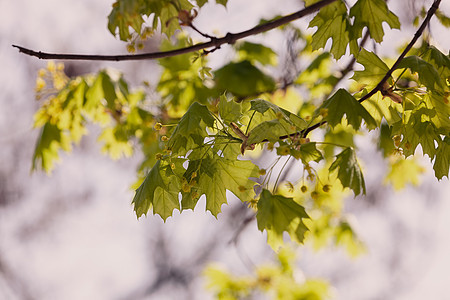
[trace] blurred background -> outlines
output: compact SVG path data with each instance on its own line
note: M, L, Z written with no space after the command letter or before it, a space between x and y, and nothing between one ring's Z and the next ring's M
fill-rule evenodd
M39 130L33 130L33 115L39 106L33 95L37 71L48 63L20 53L10 45L15 44L41 51L68 53L120 54L126 52L126 45L113 37L107 30L107 16L111 10L112 0L87 1L53 0L0 0L0 7L0 235L0 299L211 299L214 295L206 289L202 270L212 262L221 264L236 275L252 273L252 266L274 260L274 254L257 228L249 210L231 196L217 220L200 205L196 210L175 214L164 223L159 217L151 215L137 220L130 203L135 192L130 187L136 178L136 168L141 157L113 161L102 154L96 140L99 130L92 126L88 135L70 154L62 153L62 161L50 176L40 172L30 173L32 155ZM367 249L366 254L351 259L342 248L330 247L315 252L310 246L298 248L297 268L307 277L322 277L335 287L334 294L337 299L447 299L450 280L450 188L447 177L439 183L434 177L428 160L423 158L424 172L417 187L410 186L398 193L382 183L387 168L368 137L358 143L368 190L366 198L346 199L345 211L353 217L354 227ZM258 0L246 1L229 0L228 8L207 4L195 21L197 27L209 32L227 33L241 31L253 26L261 19L294 12L302 7L301 1ZM65 62L66 74L74 76L109 68L120 70L134 87L145 81L154 82L161 73L156 61L114 63L94 62ZM393 55L396 48L409 41L415 29L407 25L423 4L428 8L432 1L392 1L392 9L405 24L401 31L388 32L384 42L378 49L380 54ZM446 53L450 47L449 32L435 22L431 22L431 31L436 46ZM264 37L267 44L280 52L286 47L285 37L272 33ZM224 47L211 55L211 66L217 66L230 59L231 51ZM450 2L442 0L441 9L450 15ZM146 50L158 49L156 42L146 44ZM298 22L303 28L307 28L307 19Z

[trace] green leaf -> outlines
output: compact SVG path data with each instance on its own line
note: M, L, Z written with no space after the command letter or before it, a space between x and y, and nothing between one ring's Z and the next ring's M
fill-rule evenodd
M337 177L340 181L344 187L347 187L353 190L355 196L362 194L366 194L365 182L357 160L355 152L352 148L348 147L336 156L336 160L330 165L329 171L332 172L337 169L338 171Z
M441 78L437 70L433 66L433 65L420 58L416 56L410 56L404 58L398 65L397 69L405 68L409 68L412 72L416 72L419 76L420 82L424 84L427 88L431 90L442 89L444 88L444 84L442 83Z
M382 152L384 157L387 157L394 153L394 152L396 148L394 142L392 138L392 128L390 127L386 124L381 124L378 145L378 149Z
M198 184L193 189L199 196L206 194L206 210L208 210L216 217L221 211L222 204L227 203L226 194L226 190L230 191L240 199L244 201L250 200L254 195L253 186L256 183L248 178L253 177L258 177L258 167L249 161L234 160L223 158L215 154L211 155L207 155L201 160L190 161L188 168L184 176L189 179L194 171L197 173ZM192 197L192 193L184 195L184 207L193 209L197 201Z
M368 90L374 88L381 80L386 74L389 70L389 68L375 53L367 51L363 48L360 52L357 58L358 63L364 66L364 71L355 71L352 79L356 81L360 84L364 84Z
M89 111L97 107L102 100L105 99L107 103L107 107L112 110L116 110L115 104L116 96L114 84L109 76L105 71L101 71L97 76L94 82L91 87L87 90L86 95L85 109Z
M440 180L441 179L445 176L449 179L450 157L450 140L449 136L446 136L443 141L439 141L435 159L434 163L433 168L435 172L435 176Z
M429 46L429 47L423 55L422 58L434 66L438 72L443 82L445 82L450 76L450 60L449 56L444 54L441 52L436 48L432 46Z
M49 121L43 127L36 145L33 157L32 170L36 170L38 166L44 170L49 174L53 168L55 162L59 160L59 156L58 151L62 149L67 151L70 150L70 140L56 125L52 125Z
M227 91L241 97L256 95L264 92L273 91L275 88L275 83L272 77L266 75L252 64L249 60L245 60L237 63L230 63L214 72L214 78L217 90L218 88L220 92Z
M411 112L407 111L405 114L405 119L402 126L403 139L400 145L403 149L403 154L407 157L414 154L416 147L421 144L423 152L429 156L431 160L436 153L435 142L440 140L439 131L433 123L428 120L435 115L435 110L426 108L422 105Z
M400 29L400 23L398 17L388 9L387 3L383 0L358 0L354 6L350 10L350 16L355 18L354 21L354 26L361 32L363 27L367 27L369 31L370 35L376 42L381 43L383 39L384 33L382 23L385 22L393 29ZM362 35L360 34L357 36L359 37Z
M350 40L348 30L349 24L347 18L347 9L345 5L342 1L337 1L324 7L319 12L309 24L309 27L318 27L317 31L313 35L311 45L313 51L322 48L324 48L329 38L333 40L332 46L330 51L333 55L335 59L338 59L345 54L347 46Z
M442 25L448 28L450 27L450 17L449 17L442 12L442 10L438 9L435 14L437 19L439 20Z
M450 111L449 94L445 95L440 93L430 93L424 96L424 100L427 106L431 108L435 111L435 116L430 116L433 123L437 128L441 128L449 132L450 130Z
M351 126L345 126L339 125L334 128L330 127L326 131L324 140L325 144L323 145L325 158L328 160L330 159L334 159L335 149L339 147L337 145L349 147L355 147L354 140L355 132Z
M390 165L390 169L386 177L385 182L391 183L394 189L397 190L403 189L406 185L410 183L414 185L419 185L419 175L425 171L420 165L418 165L416 161L412 159L399 159Z
M252 144L262 142L263 140L276 141L278 140L280 136L294 133L307 127L307 123L303 119L296 115L270 102L260 99L255 99L250 101L251 106L249 111L256 111L263 116L260 118L252 117L252 123L250 128L252 128L249 132L249 136L247 144Z
M170 216L172 215L174 209L180 209L180 205L178 199L178 195L180 191L180 180L173 172L167 162L161 161L159 160L153 167L141 185L136 191L136 193L132 202L134 205L134 210L138 218L143 215L146 215L150 208L153 208L153 214L159 214L164 221ZM180 163L178 163L178 167L182 167Z
M272 195L268 190L264 189L263 190L257 205L257 212L256 217L258 225L258 229L261 231L266 230L268 237L268 244L276 251L283 243L283 232L287 232L290 236L292 240L302 243L304 239L304 234L308 229L303 222L303 219L308 219L309 217L302 206L297 203L291 198L287 198L280 195Z
M251 105L250 109L258 112L264 115L270 108L276 118L285 121L291 125L296 126L298 130L304 129L308 126L307 122L298 116L270 102L260 99L255 99L250 101Z
M225 95L221 95L219 105L218 104L219 115L224 122L229 125L231 122L235 122L239 121L240 117L242 116L241 109L241 104L236 102L233 100L228 100L226 96Z
M255 127L249 132L249 137L246 144L253 144L262 142L263 140L267 140L272 142L276 142L280 136L287 135L296 131L289 131L289 125L285 123L284 125L277 119L269 121L265 121L259 124Z
M168 142L168 146L172 153L183 155L189 150L198 145L202 145L204 139L207 135L206 127L213 127L215 120L213 116L209 111L206 106L202 105L195 101L189 108L188 110L181 119L173 132Z
M301 159L304 164L306 164L312 161L318 162L323 159L323 155L322 154L316 147L316 143L315 142L312 142L304 144L301 145L299 150L292 150L291 148L291 154L294 158L299 159Z
M347 122L356 130L360 128L362 120L364 119L369 129L375 128L377 124L375 120L363 106L351 95L344 89L339 89L332 97L325 101L322 107L328 109L328 115L326 118L327 122L333 127L341 123L343 116L346 115Z
M105 153L109 154L112 159L119 159L123 157L130 157L133 153L133 149L132 144L129 140L129 137L123 131L123 127L122 129L120 125L115 127L109 128L104 129L102 133L99 135L98 140L99 142L103 142L102 151Z
M401 104L396 103L384 97L383 97L381 93L378 93L361 103L364 108L366 109L375 120L379 127L384 118L390 126L397 122L401 120L401 116L399 112L402 108L401 109Z
M222 6L226 7L228 0L216 0L216 3L219 4L224 5Z
M133 38L132 32L141 33L141 29L143 29L144 20L143 16L153 17L153 24L150 28L152 34L157 30L158 26L162 33L169 37L173 35L175 31L181 29L177 18L179 10L185 10L190 11L194 6L187 0L178 0L174 3L170 1L155 1L133 0L118 0L113 4L113 8L108 18L108 29L114 36L118 32L120 39L124 41L131 41Z
M253 43L249 42L245 42L237 46L239 59L242 60L248 60L252 62L258 62L264 65L276 65L277 61L277 55L272 49L261 44Z

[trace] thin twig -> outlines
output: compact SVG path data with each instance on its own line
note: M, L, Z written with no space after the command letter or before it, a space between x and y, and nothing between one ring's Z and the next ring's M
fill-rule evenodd
M174 50L139 54L119 55L92 55L70 54L46 53L47 52L36 51L16 45L11 45L14 47L19 49L19 52L42 59L75 60L106 61L146 60L170 57L197 51L208 48L218 48L224 44L233 44L238 40L254 35L271 30L313 13L336 0L322 0L297 12L266 23L261 25L256 26L248 30L233 34L234 33L227 33L223 38L212 38L210 42L196 44L191 46Z
M199 30L191 23L189 26L195 31L201 35L206 38L208 38L212 40L216 39L216 37L212 36L209 35L204 33Z

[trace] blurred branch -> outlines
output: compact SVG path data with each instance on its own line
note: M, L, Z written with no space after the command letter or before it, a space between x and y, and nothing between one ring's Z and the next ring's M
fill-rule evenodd
M20 299L27 300L32 300L36 299L29 290L28 288L23 282L16 274L6 263L3 257L4 256L0 256L0 277L2 277L6 283L14 293L20 297Z
M174 50L130 55L92 55L70 54L46 53L47 52L36 51L16 45L11 45L19 50L19 52L42 59L78 60L103 61L115 61L138 60L156 59L161 58L170 57L201 50L208 48L218 49L222 44L232 44L241 39L271 30L313 13L336 0L323 0L294 13L266 23L254 27L248 30L233 34L228 32L225 37L219 38L211 37L210 42L196 44L191 46Z

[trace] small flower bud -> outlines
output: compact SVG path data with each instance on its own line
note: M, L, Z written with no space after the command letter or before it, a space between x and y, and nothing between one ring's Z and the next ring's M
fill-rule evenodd
M319 114L324 118L328 116L328 108L321 108Z

